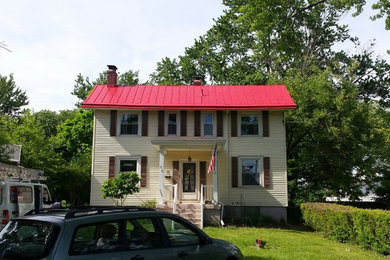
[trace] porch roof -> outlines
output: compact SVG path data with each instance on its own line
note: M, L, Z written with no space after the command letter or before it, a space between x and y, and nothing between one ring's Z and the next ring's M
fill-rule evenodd
M164 148L168 150L181 150L185 151L192 150L213 150L215 146L216 143L218 147L219 146L225 144L225 140L213 139L196 139L186 138L184 139L159 139L151 140L152 145L157 148L156 149Z

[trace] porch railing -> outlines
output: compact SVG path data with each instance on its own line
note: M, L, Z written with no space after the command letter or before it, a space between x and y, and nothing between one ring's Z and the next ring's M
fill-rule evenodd
M203 228L204 220L204 205L206 201L212 201L213 197L213 185L207 185L201 184L200 204L201 208L201 228Z
M169 188L173 188L173 191L172 198L173 196L172 200L173 198L172 213L175 214L176 214L177 203L178 191L178 184L166 184L165 186L164 184L165 190L171 189Z

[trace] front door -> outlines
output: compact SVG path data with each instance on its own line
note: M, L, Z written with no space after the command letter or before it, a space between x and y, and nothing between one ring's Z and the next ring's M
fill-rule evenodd
M198 181L197 170L197 164L193 162L183 162L182 183L182 199L187 200L196 200L197 198L198 184L197 186Z

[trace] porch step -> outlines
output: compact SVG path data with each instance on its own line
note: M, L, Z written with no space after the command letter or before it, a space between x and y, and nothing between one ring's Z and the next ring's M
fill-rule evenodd
M176 209L178 215L188 220L199 227L200 227L201 223L201 208L200 203L180 203L182 204L177 204ZM166 208L160 208L156 210L164 211L172 213L172 208L168 207Z

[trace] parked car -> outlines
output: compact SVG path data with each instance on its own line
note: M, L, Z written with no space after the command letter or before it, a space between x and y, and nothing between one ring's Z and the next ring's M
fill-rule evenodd
M176 215L150 209L135 207L89 207L82 209L50 209L32 210L23 217L19 217L11 220L0 233L0 256L4 259L53 259L57 260L68 259L131 259L135 260L148 259L203 259L224 260L243 259L241 252L236 246L225 241L211 238L197 227L188 221Z
M30 180L26 181L8 180L10 179L5 180L1 179L0 182L0 206L1 218L0 229L8 223L10 219L23 215L33 209L38 209L50 207L52 206L52 203L49 190L45 184L34 182Z

